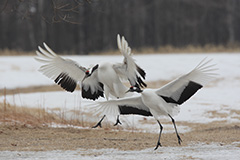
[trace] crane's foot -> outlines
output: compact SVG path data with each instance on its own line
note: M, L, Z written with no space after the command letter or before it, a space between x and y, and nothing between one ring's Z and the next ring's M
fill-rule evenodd
M182 140L178 134L177 136L178 140L178 144L181 145Z
M105 117L105 114L98 123L94 126L91 128L97 128L99 126L101 129L102 127L101 123Z
M94 126L91 128L97 128L99 126L101 129L102 127L101 122L99 122Z
M118 116L115 124L113 125L115 126L119 124L122 125L122 124L119 119L119 116Z
M157 150L159 146L162 147L161 142L160 144L159 140L154 150Z

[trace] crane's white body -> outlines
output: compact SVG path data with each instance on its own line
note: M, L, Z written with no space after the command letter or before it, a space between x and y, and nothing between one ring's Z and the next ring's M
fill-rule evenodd
M162 98L157 95L155 89L145 89L144 91L136 96L132 97L106 101L102 102L97 102L97 104L94 104L94 110L95 114L113 116L117 117L116 116L121 114L121 112L119 108L119 106L129 106L138 109L142 111L150 112L154 118L159 120L162 116L166 116L170 115L173 116L177 115L180 111L180 107L177 105L172 103L168 103ZM131 114L136 114L134 113L128 113Z
M178 114L180 110L180 108L179 106L172 103L168 103L162 98L158 96L155 92L155 90L151 89L145 89L141 94L141 98L144 105L148 107L154 118L159 120L161 116L167 116L169 115L174 116Z
M106 63L100 63L100 67L98 69L98 77L99 81L103 83L104 85L104 89L106 98L109 99L107 98L111 95L114 97L118 98L122 98L125 96L126 92L128 89L121 81L119 76L114 68L114 64L112 63L104 62Z

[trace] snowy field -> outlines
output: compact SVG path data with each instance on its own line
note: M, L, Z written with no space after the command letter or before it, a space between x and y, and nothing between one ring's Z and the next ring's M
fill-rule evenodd
M240 109L240 54L221 53L219 54L163 54L133 55L138 65L145 69L147 75L146 82L150 81L165 80L172 80L183 74L187 73L195 67L203 58L207 57L214 60L211 62L218 65L215 66L219 69L217 72L219 76L196 94L188 101L181 106L181 110L179 115L175 117L176 122L181 121L196 123L208 123L216 121L225 121L228 123L236 123L240 122L240 117L239 113ZM218 144L195 144L185 147L163 147L154 152L152 148L140 151L121 151L112 149L108 150L84 150L78 149L74 151L23 152L12 152L8 151L0 152L0 157L11 159L33 159L34 156L37 159L105 159L141 159L144 155L145 159L223 159L240 159L240 150L238 146L240 141L230 145L221 146ZM37 71L41 64L33 59L33 56L22 56L18 57L10 56L0 56L0 89L6 88L11 89L22 87L48 85L54 85L53 81L47 78ZM80 99L80 92L68 93L62 90L58 92L48 92L8 95L7 100L8 103L21 106L44 108L48 110L59 108L64 111L69 113L68 117L71 117L71 110L78 110L90 113L91 107L88 106L94 102ZM141 125L136 125L144 118L140 116L121 116L120 118L123 123L123 128L133 126L137 130L158 133L160 129L156 123ZM81 65L87 67L92 64L98 63L101 61L122 62L122 56L69 56L66 57L76 61ZM175 132L172 125L163 123L164 129L163 133L170 132ZM191 130L190 127L177 125L180 134ZM114 123L115 118L107 117L109 122ZM218 114L228 116L212 116L213 112ZM91 119L91 121L98 121L100 117L96 117L95 119ZM153 118L147 118L147 120L155 122ZM0 102L3 102L3 97L0 97Z
M59 151L61 150L43 152L39 151L40 152L28 152L6 151L0 152L0 158L3 159L21 160L22 159L27 160L38 159L61 160L71 159L72 160L78 160L82 159L87 160L95 159L102 160L123 160L127 159L134 160L138 159L151 160L157 160L161 159L170 160L178 160L195 159L218 160L226 160L230 159L235 160L239 159L240 155L239 147L235 147L234 145L222 147L222 146L215 144L206 145L204 144L195 144L197 145L192 145L185 147L162 147L156 151L151 148L139 151L122 151L114 149L106 149L96 150L90 149L92 150L79 149L72 151Z

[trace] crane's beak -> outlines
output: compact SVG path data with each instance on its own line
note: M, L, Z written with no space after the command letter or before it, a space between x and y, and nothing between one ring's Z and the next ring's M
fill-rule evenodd
M130 89L125 92L126 93L127 93L131 91Z
M130 90L128 90L124 93L133 92L133 87L132 85L129 89Z

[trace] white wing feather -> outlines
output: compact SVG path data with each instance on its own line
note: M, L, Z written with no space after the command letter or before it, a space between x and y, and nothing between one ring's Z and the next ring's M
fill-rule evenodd
M128 43L125 39L123 35L121 39L119 33L117 36L117 44L120 51L124 57L123 63L114 64L113 67L117 73L121 78L129 80L131 85L134 86L138 82L137 77L141 77L142 76L138 73L137 66L134 59L132 57L131 49L128 45ZM142 78L145 78L145 74L144 77ZM138 67L139 69L141 68L139 67Z
M59 56L55 53L44 43L43 43L46 50L42 48L39 45L39 51L36 51L37 57L35 57L36 60L42 63L46 63L40 67L39 71L41 72L46 76L54 80L62 73L64 73L66 74L76 81L82 81L82 80L85 75L86 68L83 67L78 65L76 62L69 59L65 59Z
M206 58L205 58L191 71L187 74L186 74L167 84L156 91L157 94L160 95L164 96L171 97L176 100L179 99L180 96L182 92L190 81L192 81L199 84L203 86L207 84L207 82L208 82L213 79L215 75L218 75L212 72L218 69L214 68L215 64L208 64L213 60L206 60Z
M147 106L146 107L142 101L141 96L136 96L138 97L125 98L114 100L105 101L101 102L97 102L94 106L94 113L97 115L108 115L115 116L120 115L119 107L117 106L130 106L134 108L137 108L142 110L149 111L149 108Z

